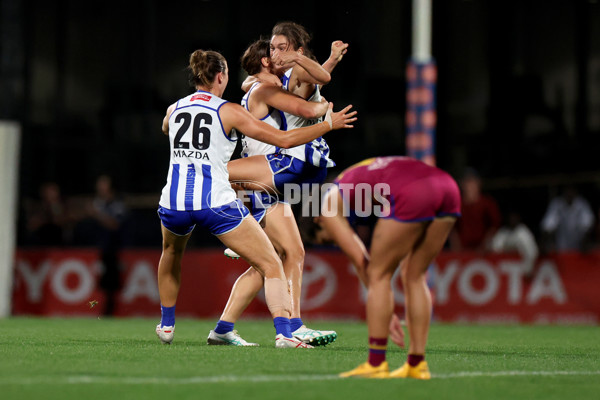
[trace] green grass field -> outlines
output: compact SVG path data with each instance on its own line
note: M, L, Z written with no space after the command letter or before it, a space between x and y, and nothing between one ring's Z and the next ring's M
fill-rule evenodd
M339 379L336 374L354 367L366 359L367 328L362 322L310 321L312 327L338 330L338 340L331 345L310 350L274 349L274 330L271 321L242 321L235 326L246 339L260 343L259 348L238 348L206 345L206 336L216 321L178 319L175 340L172 345L161 345L154 332L155 319L66 319L10 318L0 320L0 398L5 399L204 399L319 399L332 400L392 398L413 399L576 399L600 398L600 328L587 326L471 326L434 324L431 330L427 357L433 377L430 381L403 379L372 380L362 379ZM392 369L404 363L406 352L392 344L387 355Z

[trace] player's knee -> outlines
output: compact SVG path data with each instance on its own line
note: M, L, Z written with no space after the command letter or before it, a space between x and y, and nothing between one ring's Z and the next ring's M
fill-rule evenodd
M278 278L282 276L283 270L283 266L281 260L273 250L272 254L266 255L261 261L257 262L254 266L256 270L262 271L265 278Z
M401 277L403 282L407 283L416 282L422 280L424 277L426 269L419 268L415 265L407 264L402 267L401 273Z
M249 268L247 271L242 274L242 276L249 277L247 278L253 279L258 275L260 275L260 273L254 268Z
M295 265L298 265L299 269L302 270L304 262L305 254L305 250L302 244L298 244L300 245L295 245L284 247L284 254L285 258Z
M178 245L174 243L166 241L163 241L163 253L168 254L174 256L182 256L185 250L185 245Z
M391 282L392 277L393 273L384 269L376 268L371 268L374 266L370 265L366 270L367 277L369 282L369 285L376 284L383 282Z

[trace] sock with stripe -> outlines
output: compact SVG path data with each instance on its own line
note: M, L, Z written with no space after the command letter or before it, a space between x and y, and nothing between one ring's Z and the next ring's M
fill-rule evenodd
M273 319L274 325L274 326L276 330L276 335L280 334L284 334L282 335L287 338L292 338L292 336L290 328L290 321L288 318L282 317L277 317Z
M386 338L379 338L369 337L369 350L368 361L371 366L377 367L385 361L386 357L387 341L389 340Z
M294 332L302 326L304 325L301 318L291 318L290 321L290 329L292 333Z
M408 363L411 367L415 367L422 361L424 361L424 355L420 355L410 354L409 353L407 361Z
M165 326L174 326L175 324L175 310L176 306L175 305L171 307L166 307L161 305L161 328Z
M215 333L220 334L225 334L234 330L234 323L221 320L219 320L214 330Z

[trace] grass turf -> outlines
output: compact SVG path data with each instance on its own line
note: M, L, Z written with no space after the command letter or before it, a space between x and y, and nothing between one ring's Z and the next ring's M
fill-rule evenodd
M337 373L348 370L366 360L367 327L362 322L310 321L310 327L337 330L339 337L334 344L309 350L274 349L274 329L271 321L243 321L235 325L245 339L261 343L259 348L242 348L206 345L206 337L216 322L178 318L175 340L172 345L161 345L154 333L155 319L68 319L10 318L0 320L0 397L4 399L105 399L109 398L178 399L325 399L329 400L361 398L452 399L539 399L594 398L600 393L600 328L588 326L473 326L432 324L427 357L433 376L432 381L402 380L338 379ZM399 367L406 359L406 351L390 344L387 357L392 369Z

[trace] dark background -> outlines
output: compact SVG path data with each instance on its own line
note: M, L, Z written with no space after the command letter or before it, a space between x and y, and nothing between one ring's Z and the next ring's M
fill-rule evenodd
M160 246L159 223L155 213L159 195L165 181L169 158L167 138L159 130L167 106L190 92L186 70L189 54L198 48L217 50L229 61L230 83L223 97L237 103L243 95L239 85L245 76L238 61L247 45L262 35L268 37L273 24L289 19L304 25L313 36L311 47L321 63L328 57L331 42L338 39L350 43L349 51L322 93L337 109L352 103L360 116L353 130L332 132L326 136L339 169L373 155L405 154L405 66L411 55L411 0L270 2L206 1L160 1L0 0L0 118L20 120L22 129L19 199L35 198L42 182L57 181L64 196L91 196L97 175L110 173L131 208L129 246ZM438 67L437 107L438 115L436 154L439 166L458 178L467 166L475 167L484 178L484 190L497 198L501 208L516 207L535 234L549 200L565 183L575 183L597 212L600 207L600 162L597 155L600 142L600 5L597 0L501 1L433 0L433 54ZM212 239L196 233L195 245L214 244ZM21 233L25 216L21 209L19 220ZM25 237L19 234L19 245L28 245Z

